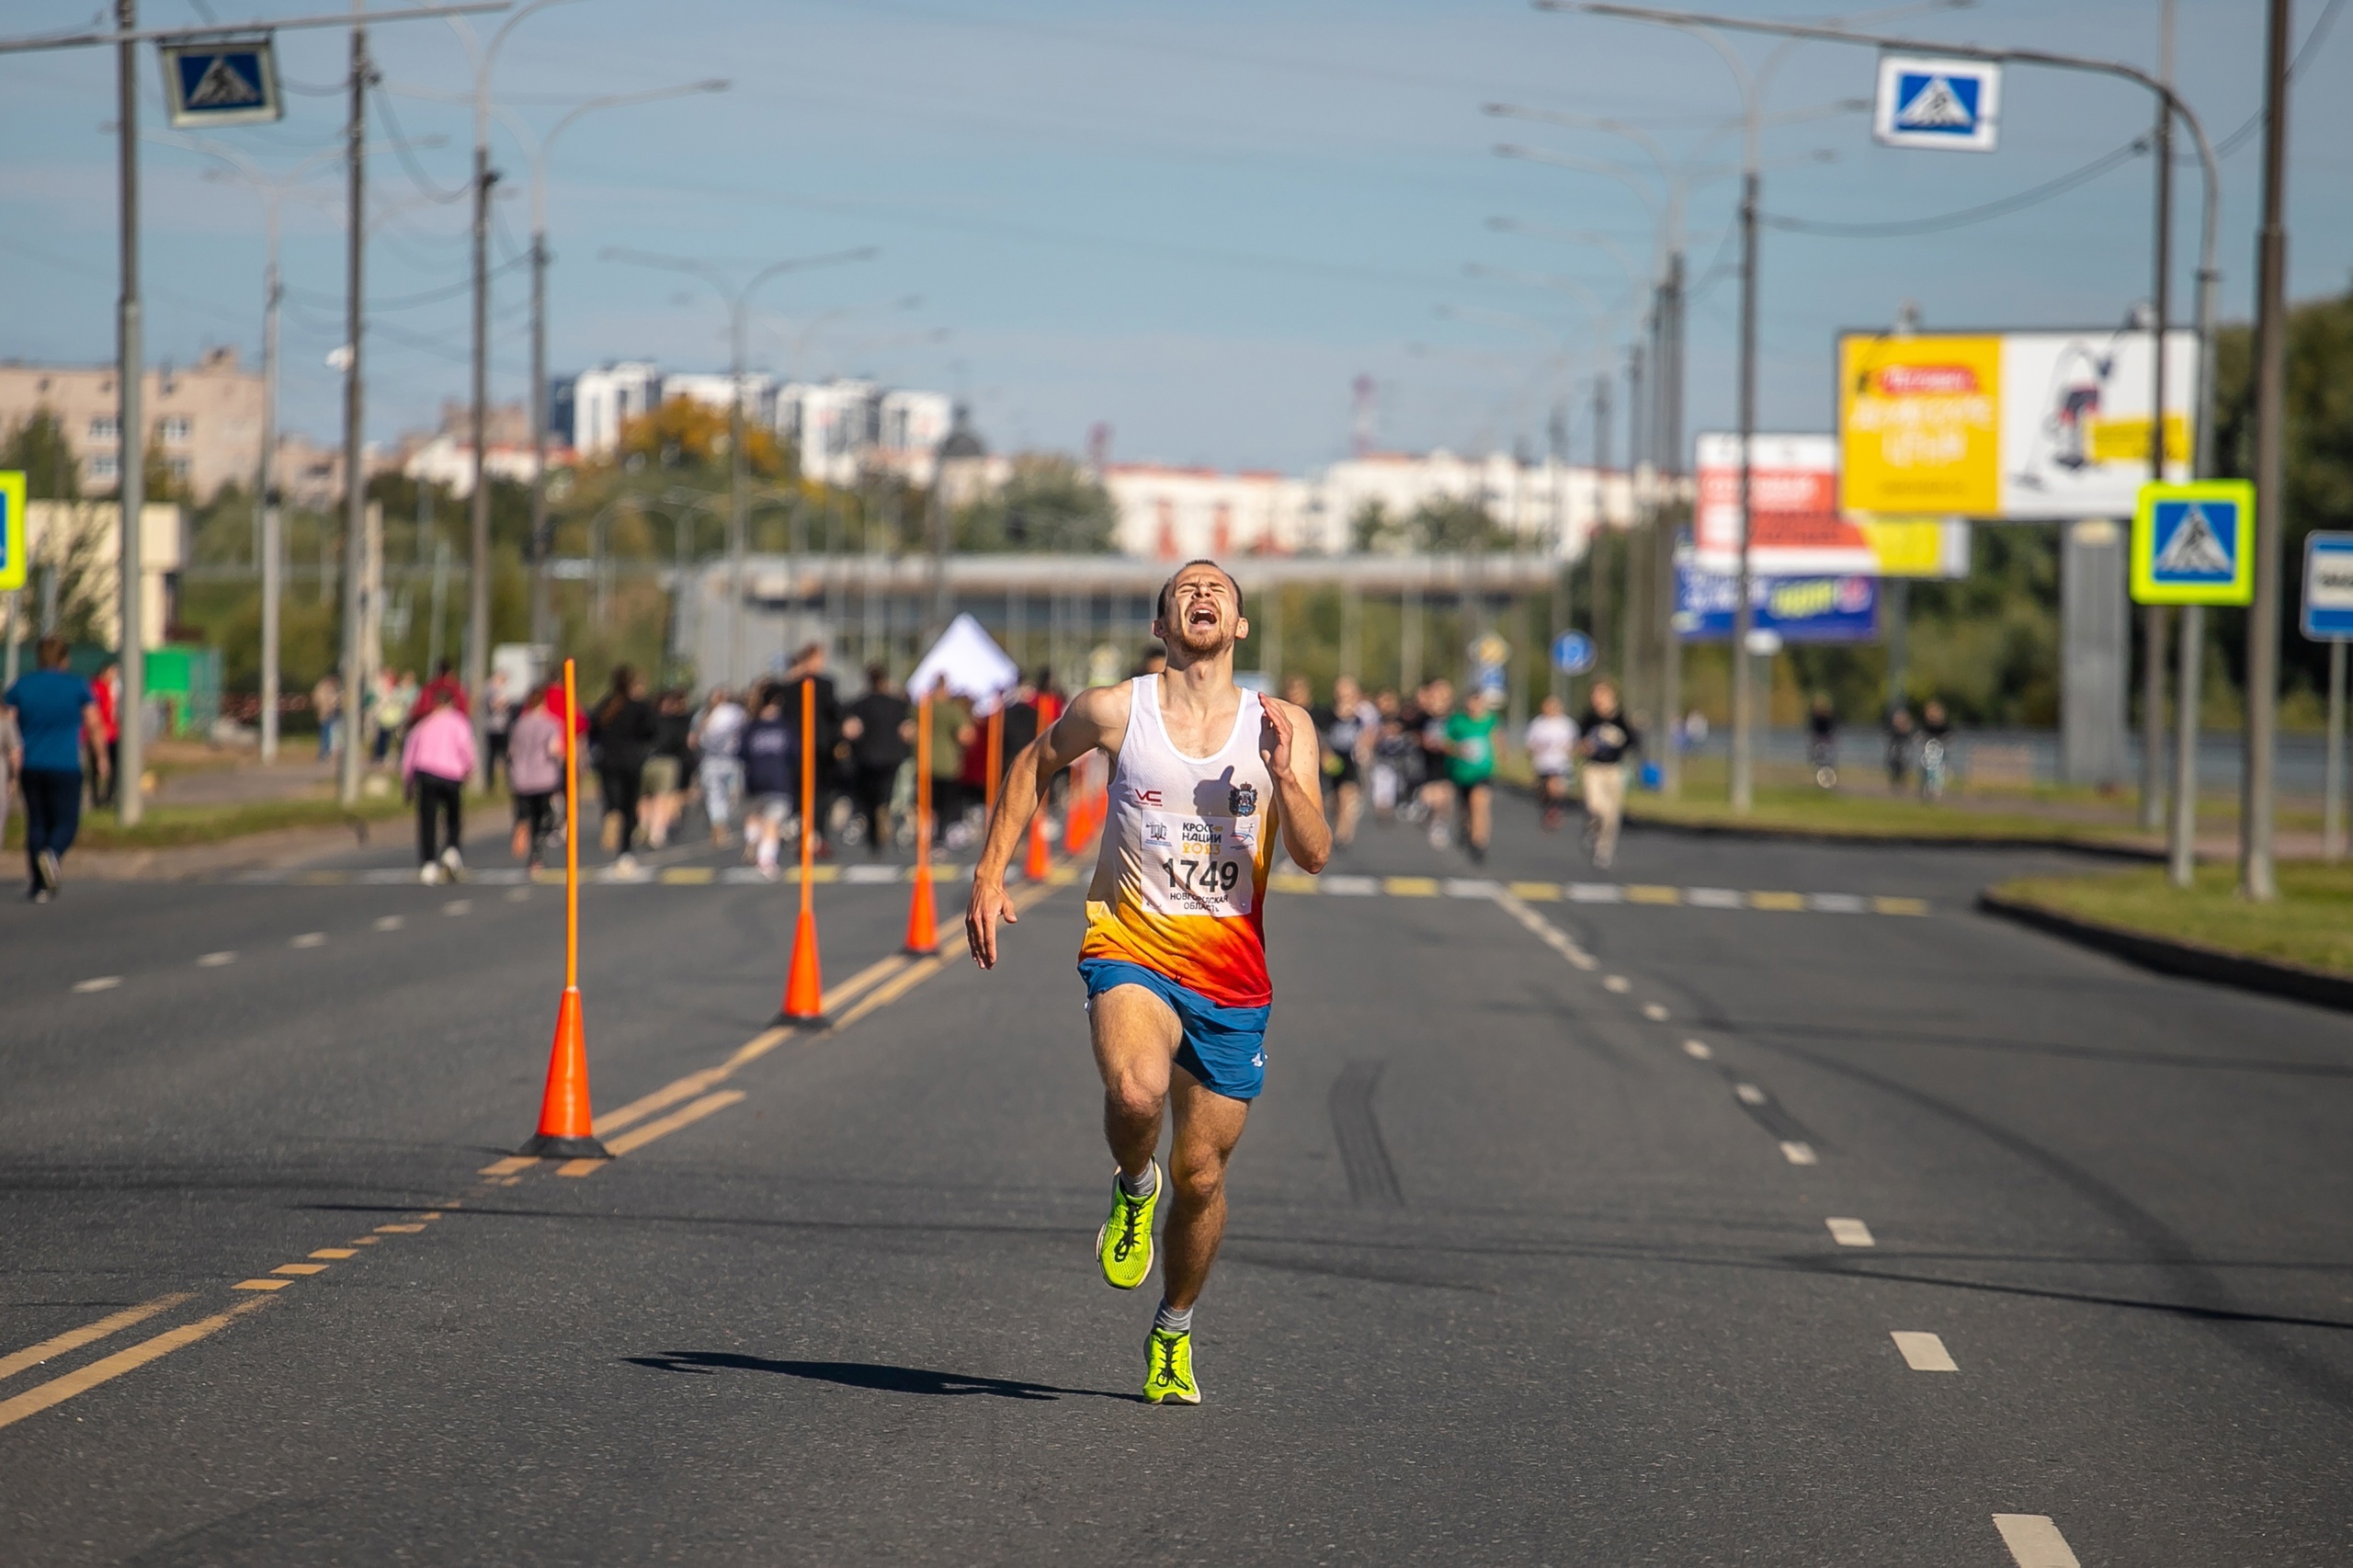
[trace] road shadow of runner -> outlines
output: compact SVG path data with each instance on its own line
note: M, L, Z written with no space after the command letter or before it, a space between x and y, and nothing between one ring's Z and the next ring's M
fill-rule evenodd
M1020 1381L971 1376L930 1369L855 1362L775 1360L732 1352L672 1352L623 1358L630 1363L658 1370L708 1376L722 1369L767 1372L870 1391L949 1396L976 1394L1028 1401L1052 1401L1064 1396L1103 1398L1140 1403L1141 1395L1065 1388Z

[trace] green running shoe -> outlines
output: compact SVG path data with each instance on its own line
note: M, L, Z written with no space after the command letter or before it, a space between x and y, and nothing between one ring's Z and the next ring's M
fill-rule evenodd
M1189 1332L1174 1332L1154 1328L1149 1336L1147 1373L1144 1385L1144 1400L1149 1403L1178 1403L1194 1405L1201 1403L1201 1395L1193 1375Z
M1111 1210L1097 1238L1098 1259L1105 1281L1118 1290L1134 1290L1143 1283L1149 1273L1154 1255L1151 1223L1163 1188L1162 1173L1154 1162L1155 1184L1152 1195L1142 1199L1129 1197L1116 1171Z

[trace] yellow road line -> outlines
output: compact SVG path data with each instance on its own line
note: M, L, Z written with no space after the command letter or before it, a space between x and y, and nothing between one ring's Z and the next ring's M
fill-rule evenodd
M355 1249L345 1247L322 1247L314 1250L308 1255L312 1257L339 1260L349 1258L357 1255Z
M682 867L665 869L659 873L659 881L665 884L678 885L697 885L711 883L716 878L716 867Z
M858 996L888 978L911 960L905 954L894 954L879 960L824 994L820 1006L821 1011L830 1015L838 1008L847 1006Z
M914 963L904 974L876 990L862 1002L840 1017L833 1026L835 1032L845 1028L871 1013L894 1002L943 968L946 960L935 956Z
M1786 892L1753 892L1748 894L1748 903L1752 908L1772 911L1803 912L1807 906L1803 894Z
M291 1279L265 1278L255 1278L237 1282L233 1288L241 1290L268 1292L282 1290L292 1283Z
M747 1097L742 1090L724 1090L706 1096L665 1117L647 1123L607 1142L608 1153L617 1158ZM591 1159L569 1161L558 1166L557 1176L577 1177L590 1175L608 1162Z
M0 1358L0 1379L6 1379L28 1368L112 1335L193 1299L193 1292L176 1292L158 1297L116 1312Z
M1513 896L1526 901L1543 902L1559 902L1563 895L1560 884L1553 882L1517 881L1508 884L1507 890Z
M537 1163L536 1158L526 1156L512 1156L503 1158L482 1169L478 1174L484 1176L498 1176L513 1175L528 1169Z
M1383 881L1383 891L1391 896L1410 897L1437 897L1439 892L1438 883L1435 879L1419 877L1388 877Z
M1926 900L1905 897L1876 897L1871 902L1877 913L1888 915L1920 916L1927 915L1928 907Z
M0 1427L7 1426L211 1335L239 1316L267 1304L267 1296L257 1296L210 1317L175 1328L0 1403Z
M426 1227L420 1223L403 1223L401 1224L386 1224L374 1227L375 1232L381 1234L403 1234L422 1233Z
M1680 889L1671 886L1630 884L1625 887L1626 902L1641 904L1673 905L1680 903L1682 897Z
M1268 877L1267 891L1295 893L1314 893L1317 890L1317 884L1313 877L1297 872L1274 872Z
M324 1263L304 1262L295 1262L281 1265L270 1271L275 1275L281 1275L301 1277L313 1275L324 1271L328 1266Z

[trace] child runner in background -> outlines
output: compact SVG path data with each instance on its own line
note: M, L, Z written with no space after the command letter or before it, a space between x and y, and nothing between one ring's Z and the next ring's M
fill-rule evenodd
M1537 781L1544 830L1555 832L1564 818L1568 793L1568 783L1578 731L1574 721L1569 718L1562 699L1549 695L1542 700L1538 715L1528 722L1523 739Z

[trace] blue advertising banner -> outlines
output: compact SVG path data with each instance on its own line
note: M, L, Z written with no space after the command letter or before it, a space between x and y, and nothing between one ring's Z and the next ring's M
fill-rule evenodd
M1879 584L1872 576L1811 578L1753 578L1752 597L1756 630L1776 633L1783 642L1870 642L1879 637ZM1684 560L1677 562L1675 626L1679 638L1688 642L1730 641L1733 627L1736 578L1701 572Z

